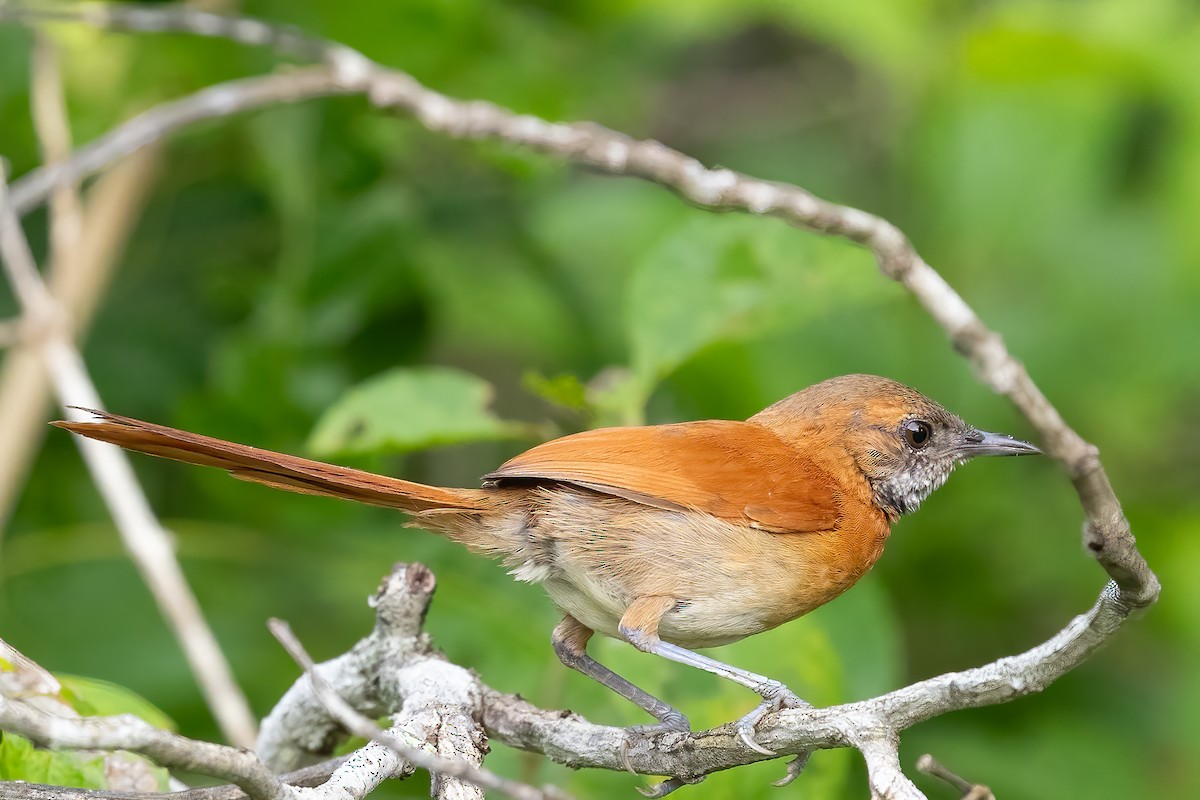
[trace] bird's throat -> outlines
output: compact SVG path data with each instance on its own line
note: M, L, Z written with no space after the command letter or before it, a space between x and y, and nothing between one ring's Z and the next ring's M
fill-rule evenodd
M953 467L952 463L942 464L936 462L915 464L889 477L872 481L874 504L892 519L916 511L924 500L938 488L946 482Z

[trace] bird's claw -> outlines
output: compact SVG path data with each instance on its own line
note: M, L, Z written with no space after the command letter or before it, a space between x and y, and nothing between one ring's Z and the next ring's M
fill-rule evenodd
M658 723L645 725L631 726L625 730L626 735L622 742L619 755L622 764L629 773L637 775L629 759L629 751L634 739L650 739L666 733L690 733L690 722L682 713L673 710L662 717ZM657 797L664 797L665 793L652 796ZM679 787L673 787L670 792Z
M779 787L787 786L797 778L805 768L812 751L802 751L792 760L788 762L785 775L777 781L772 782L772 786Z
M677 777L668 779L650 787L635 787L640 794L653 800L664 797L682 787L683 786L698 783L704 780L707 775L702 775L695 778L689 779L681 778Z
M777 753L758 744L754 738L754 729L759 720L767 714L787 708L802 708L812 706L782 684L773 684L762 689L763 702L737 722L736 729L739 737L748 748L767 756L773 756Z

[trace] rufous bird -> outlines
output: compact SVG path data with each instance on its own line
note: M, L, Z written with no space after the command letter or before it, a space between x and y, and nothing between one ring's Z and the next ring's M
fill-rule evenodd
M597 680L655 717L659 723L630 729L638 735L690 729L684 714L596 662L585 649L594 632L623 640L642 650L722 676L760 694L763 703L738 721L737 730L749 747L772 754L753 740L754 725L769 711L804 705L782 682L711 659L695 650L733 642L793 620L832 600L858 581L880 557L894 521L918 508L958 464L977 456L1036 454L1037 447L1009 436L980 431L921 394L895 381L864 374L833 378L793 394L744 421L719 420L596 429L539 444L484 476L481 489L440 488L281 454L101 412L97 421L53 423L76 433L149 454L226 469L235 477L295 492L336 497L403 510L413 516L410 524L439 533L475 552L501 559L517 580L540 583L564 616L552 633L552 647L563 664Z

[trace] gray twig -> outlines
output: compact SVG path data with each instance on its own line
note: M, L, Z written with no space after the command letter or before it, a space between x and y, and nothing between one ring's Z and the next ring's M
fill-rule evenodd
M40 166L12 182L10 202L18 215L22 216L43 203L56 188L76 183L107 168L115 162L165 138L177 131L204 120L229 116L249 110L274 104L352 92L340 85L332 71L324 67L296 69L264 76L233 80L202 89L182 99L157 105L114 128L93 141L75 150L70 158L58 163Z
M952 771L940 763L930 754L924 754L918 760L916 764L918 771L937 778L947 783L958 791L962 800L996 800L989 787L981 784L973 784Z
M93 790L28 783L21 781L0 781L0 796L6 800L254 800L253 796L235 784L189 789L167 793L153 792L111 792L103 793ZM291 787L312 787L322 785L348 758L343 756L312 765L278 776L280 782Z
M289 789L248 750L189 739L157 728L132 715L72 718L53 715L20 701L0 696L0 730L16 733L44 746L57 749L128 750L146 755L160 764L211 775L231 781L256 800L289 800L292 796Z

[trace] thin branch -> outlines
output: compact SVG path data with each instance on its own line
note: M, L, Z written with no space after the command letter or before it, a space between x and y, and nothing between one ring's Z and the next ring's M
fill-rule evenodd
M49 266L46 271L49 291L71 322L76 339L84 334L149 192L157 160L152 149L126 161L104 175L88 193L87 203L81 204L77 181L57 186L51 197ZM6 444L0 455L0 538L46 431L52 397L50 380L35 343L13 349L0 368L0 440ZM46 163L56 164L71 156L71 138L56 49L49 37L36 34L32 68L31 103L38 140Z
M138 773L148 774L150 764L142 759L131 763L130 749L150 755L165 765L185 768L235 780L258 798L277 792L269 769L248 751L193 741L155 728L133 717L84 718L63 698L63 687L53 675L10 645L0 639L0 658L6 666L0 672L0 730L19 733L47 746L86 750L90 759L102 750L109 786L103 792L45 786L32 788L0 781L0 798L36 798L40 800L66 800L164 797L159 793L150 794L136 790ZM175 791L169 795L176 800L229 800L247 797L237 785L215 789ZM280 779L279 783L294 783L293 778L312 781L319 773L320 783L341 764L335 763ZM289 787L277 790L286 797L294 797ZM111 763L124 767L114 772L107 772ZM132 763L140 764L143 769L130 771Z
M102 176L88 192L85 204L82 242L69 259L53 258L47 270L47 282L50 293L70 321L73 335L78 339L84 335L135 222L147 198L158 159L155 148L150 148L120 163ZM0 367L0 440L6 444L0 454L0 536L11 512L46 428L53 388L37 347L39 336L24 336Z
M48 377L35 344L15 347L0 367L0 440L6 443L0 458L0 539L45 433L51 394ZM31 61L30 105L35 129L44 163L58 163L70 157L72 148L69 120L64 95L57 47L52 39L41 32L35 32ZM50 198L50 274L58 264L75 262L80 253L82 221L78 184L73 183L57 187Z
M175 557L169 535L154 516L124 453L118 448L94 442L77 441L84 459L115 521L127 549L175 633L211 707L229 739L243 747L254 743L255 721L212 632L205 621ZM62 311L41 279L19 221L8 201L6 174L0 166L0 260L22 308L25 319L41 327L36 346L52 378L60 403L69 417L78 414L72 406L103 408L97 391L77 350L70 340Z
M117 792L27 783L22 781L0 781L0 796L6 800L255 800L252 796L235 784L190 789L168 793L152 792ZM346 762L347 757L340 757L277 776L280 782L292 787L314 787L325 783L338 767Z
M202 89L182 99L157 105L123 123L76 151L69 160L36 168L13 182L10 202L21 217L41 204L55 188L82 180L105 169L113 163L165 138L177 131L205 120L223 117L273 104L358 92L340 85L334 73L325 66L295 69L264 76L232 80Z
M459 138L498 139L602 170L657 182L698 205L777 217L799 228L852 241L871 250L884 274L905 286L944 330L957 350L969 359L979 376L995 391L1009 398L1039 432L1046 452L1066 466L1085 513L1084 543L1133 606L1144 607L1156 601L1160 583L1141 555L1094 447L1071 429L994 332L987 328L966 302L918 254L899 228L870 213L826 201L797 186L760 180L728 169L709 169L697 160L654 141L640 141L591 123L553 123L481 101L461 101L430 90L405 73L384 68L342 44L325 43L255 20L225 17L179 7L93 6L45 11L17 6L6 13L34 20L49 13L56 19L74 18L90 24L137 31L175 31L226 38L250 45L270 45L290 54L316 53L334 70L343 89L359 88L378 106L407 109L429 130ZM34 192L19 198L22 208L31 203Z
M1086 658L1128 614L1129 607L1121 603L1115 586L1110 586L1092 611L1076 620L1045 644L1017 656L971 670L939 676L877 698L828 708L787 710L764 719L756 729L760 742L781 754L848 746L861 748L869 740L865 757L878 759L888 738L925 719L951 711L1007 701L1039 690ZM433 578L424 567L398 567L374 597L378 620L375 631L346 655L317 667L324 681L380 686L407 666L429 658L430 645L419 637L420 624L432 593ZM492 738L522 749L540 752L570 767L621 770L626 766L621 754L627 738L624 729L595 725L573 714L538 709L521 698L497 692L480 683L485 727ZM635 742L626 751L629 762L639 774L675 776L662 788L667 789L693 782L709 773L763 760L763 756L745 747L731 724L719 728ZM264 723L264 736L283 719L288 720L290 737L305 737L309 724L316 724L317 738L332 747L322 723L288 711L311 706L312 688L298 681ZM397 702L380 697L383 707L394 708ZM885 775L890 766L881 764L875 771ZM881 779L880 785L894 785L894 781ZM260 742L260 753L270 760Z
M51 197L49 266L46 271L48 289L71 323L71 334L78 339L85 332L150 190L157 160L152 149L126 161L103 176L89 192L86 203L81 202L77 181L57 186ZM45 431L52 395L50 380L35 341L10 353L0 370L0 439L6 445L0 456L0 537L20 492ZM33 54L31 100L35 127L45 162L56 165L71 156L71 138L56 50L49 37L37 35Z
M243 749L193 740L159 729L132 715L72 718L54 716L12 699L0 697L0 729L24 736L39 744L53 749L128 750L146 755L160 764L216 776L233 782L257 800L289 800L291 793L251 752Z
M34 127L40 147L43 162L51 164L64 161L71 155L72 140L60 69L58 49L54 41L41 32L35 32L31 69L31 105ZM52 196L50 206L50 241L51 261L76 259L83 228L83 212L78 183L57 188Z
M916 764L918 771L937 778L947 783L958 791L962 800L996 800L989 787L979 784L973 784L952 771L940 763L930 754L924 754L918 760Z

